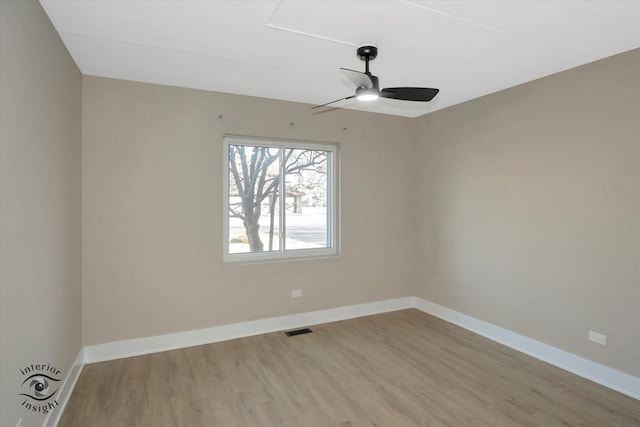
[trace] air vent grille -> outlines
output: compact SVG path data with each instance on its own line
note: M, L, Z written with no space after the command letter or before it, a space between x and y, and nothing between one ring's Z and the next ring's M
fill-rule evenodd
M289 337L305 334L306 334L314 332L310 329L308 328L304 328L302 329L294 330L285 332L285 336L286 335Z

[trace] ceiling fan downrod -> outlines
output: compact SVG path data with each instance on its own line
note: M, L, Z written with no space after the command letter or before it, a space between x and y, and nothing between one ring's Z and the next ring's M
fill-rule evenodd
M365 62L365 74L370 75L369 66L369 61L374 60L377 56L378 50L376 46L371 44L366 44L357 48L357 55L359 59Z

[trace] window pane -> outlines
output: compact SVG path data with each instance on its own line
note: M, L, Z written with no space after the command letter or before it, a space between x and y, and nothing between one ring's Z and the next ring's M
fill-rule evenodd
M224 136L226 158L224 198L225 212L225 233L228 237L225 243L224 262L262 262L272 260L334 256L339 253L339 218L334 218L338 202L335 198L338 179L335 164L339 148L334 144L268 140L243 137Z
M286 235L285 250L292 250L316 248L325 248L329 246L328 210L330 203L328 203L327 171L329 166L330 152L326 151L297 149L285 149L285 181L286 195L285 204L286 208L285 213Z
M280 227L279 214L279 188L280 148L240 145L228 145L229 186L228 190L229 216L229 254L237 253L278 251Z

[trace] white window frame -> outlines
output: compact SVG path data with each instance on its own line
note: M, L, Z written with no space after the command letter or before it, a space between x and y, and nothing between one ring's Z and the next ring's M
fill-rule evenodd
M223 135L223 259L224 263L249 263L272 262L299 259L313 259L339 256L340 252L339 179L339 147L338 143L311 142L292 140L249 137L233 135ZM271 147L282 149L281 154L286 149L318 150L328 152L330 160L327 169L327 248L318 248L287 250L285 242L286 236L286 222L285 197L279 197L279 218L280 224L279 243L279 250L274 251L239 253L229 253L229 171L228 158L230 145L241 145ZM280 161L280 182L281 194L284 187L283 177L284 163Z

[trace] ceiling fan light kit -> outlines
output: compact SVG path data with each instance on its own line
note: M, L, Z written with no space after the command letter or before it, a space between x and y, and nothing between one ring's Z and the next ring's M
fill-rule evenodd
M415 87L400 87L379 89L379 80L377 76L372 75L369 69L369 62L375 59L378 54L378 48L372 44L365 44L357 48L357 55L359 59L365 62L365 71L361 72L344 68L340 68L344 75L356 86L355 95L353 95L313 107L312 109L323 107L341 101L355 98L360 101L364 101L368 102L376 100L381 97L398 100L420 102L430 102L438 93L440 89Z
M360 87L356 89L356 99L359 101L363 101L367 102L377 100L379 97L379 92L373 89L363 88L365 87Z

